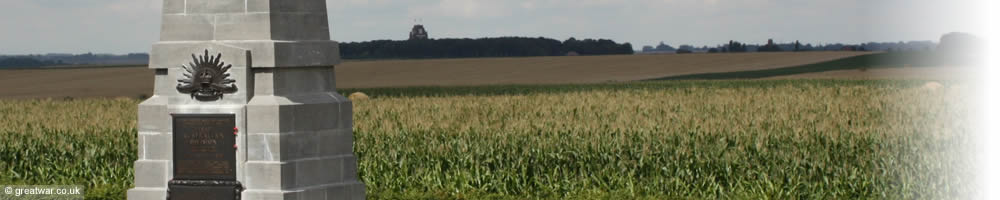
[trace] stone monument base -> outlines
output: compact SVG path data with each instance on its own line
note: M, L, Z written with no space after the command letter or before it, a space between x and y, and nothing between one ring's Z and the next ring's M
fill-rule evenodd
M354 183L336 184L316 186L295 191L287 190L280 191L274 190L265 190L245 191L243 194L244 199L249 200L263 199L272 200L323 200L346 199L364 199L365 188L364 183L356 182Z
M135 163L135 187L126 192L129 200L163 200L173 196L203 199L230 198L249 200L314 199L365 199L365 187L358 176L358 161L353 152L352 102L336 92L333 66L340 63L339 43L330 39L326 0L164 0L160 40L152 47L149 66L155 70L154 95L138 106L138 159ZM210 116L225 116L226 123L208 120L178 121L178 116L186 116L190 119L204 119Z

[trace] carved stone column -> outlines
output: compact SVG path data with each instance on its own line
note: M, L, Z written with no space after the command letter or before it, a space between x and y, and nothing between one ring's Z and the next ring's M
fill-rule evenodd
M235 183L239 185L238 198L251 200L262 199L364 199L365 188L357 173L357 158L353 155L352 103L336 92L333 66L340 62L338 43L330 40L325 0L164 0L160 41L153 45L149 67L155 70L155 87L153 96L140 104L138 121L139 159L135 163L135 188L128 190L128 199L164 199L177 190L170 186L179 185L189 186L217 182L189 174L222 172L226 167L216 167L229 160L210 160L200 153L190 153L190 144L191 130L202 130L216 134L220 129L189 127L197 125L182 125L183 132L175 132L175 122L181 116L231 116L234 122L234 159ZM226 151L215 148L210 155L230 155ZM177 172L179 163L187 171ZM194 160L178 163L178 158ZM186 158L173 152L185 152ZM195 152L202 152L204 148L198 146ZM215 140L223 137L210 136Z

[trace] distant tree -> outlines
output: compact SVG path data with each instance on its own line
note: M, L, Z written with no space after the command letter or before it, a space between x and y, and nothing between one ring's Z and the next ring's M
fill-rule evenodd
M773 45L766 45L758 48L757 49L758 52L778 52L782 51L779 46Z
M480 57L507 57L530 56L561 56L566 55L570 52L575 52L582 55L633 54L634 50L629 42L620 44L611 40L601 39L591 39L579 40L573 37L561 42L557 40L545 38L502 37L500 38L460 39L436 39L396 41L388 40L381 40L362 42L341 43L340 48L342 57L346 59L371 59L426 58L457 58Z
M678 50L683 50L692 51L696 48L695 47L691 45L683 44L678 47Z
M645 52L651 52L655 50L655 48L651 46L647 45L648 46L643 46L642 51Z
M49 61L43 61L28 57L22 57L13 57L7 58L0 60L0 68L23 67L33 67L46 66L57 65L57 62Z
M983 50L984 44L983 40L971 34L958 32L953 32L944 35L940 38L940 42L936 49L939 51L953 53L962 53L979 52Z
M778 52L782 51L779 46L774 43L772 39L768 39L768 43L765 45L757 49L758 52Z
M677 50L669 45L668 45L661 41L659 44L660 45L657 45L655 50L657 51L661 51L668 52Z
M724 52L736 53L741 52L745 52L748 50L747 49L746 45L739 42L734 41L730 40L728 45L725 47Z
M799 41L797 39L794 45L794 51L798 52L798 51L802 50L800 48L801 45Z

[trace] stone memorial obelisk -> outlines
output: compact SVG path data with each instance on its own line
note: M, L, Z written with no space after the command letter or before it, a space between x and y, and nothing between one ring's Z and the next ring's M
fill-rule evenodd
M129 200L161 199L242 199L247 200L270 199L364 199L365 187L358 179L357 160L353 153L352 102L336 92L333 66L339 63L338 43L330 40L325 0L164 0L160 41L153 45L149 67L155 70L155 87L153 96L139 105L138 134L138 159L135 163L135 187L126 193Z

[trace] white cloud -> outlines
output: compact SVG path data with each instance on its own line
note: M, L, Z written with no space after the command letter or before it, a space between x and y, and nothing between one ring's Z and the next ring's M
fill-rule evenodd
M978 15L970 12L976 0L812 0L590 0L327 0L333 40L349 42L382 39L405 39L410 28L417 18L427 26L433 38L456 37L543 36L562 40L569 37L586 38L598 37L633 43L636 48L664 41L673 44L715 45L732 39L754 43L771 38L781 41L801 40L816 43L915 40L935 40L941 34L952 31L977 31L976 23L963 22ZM158 39L161 0L0 0L0 27L14 27L0 29L0 54L60 52L80 53L89 51L121 53L146 51Z
M534 2L530 1L525 1L520 3L521 8L529 10L534 9L536 6Z
M509 1L483 0L440 0L436 3L416 6L409 10L410 15L416 17L458 17L472 19L509 16L512 11L512 7L508 4L513 3Z
M0 19L0 27L18 27L0 29L0 43L4 48L0 50L0 54L13 54L63 52L74 53L97 52L122 53L148 51L150 45L158 39L161 0L106 0L88 1L66 0L5 0L0 3Z

